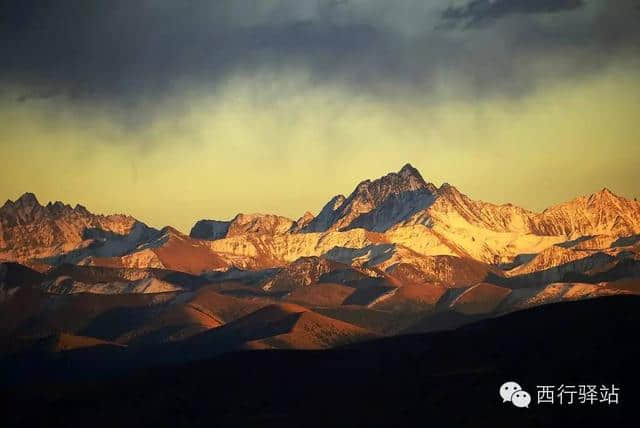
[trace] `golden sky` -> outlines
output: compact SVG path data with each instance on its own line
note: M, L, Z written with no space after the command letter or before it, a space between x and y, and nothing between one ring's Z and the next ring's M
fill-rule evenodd
M350 193L359 181L397 171L407 161L419 169L425 179L438 185L448 181L473 198L498 203L509 202L535 210L607 187L629 198L640 197L640 76L634 67L615 66L600 73L549 82L519 96L495 95L482 97L442 96L432 103L428 95L386 100L331 82L317 82L303 69L290 68L286 73L237 73L209 92L185 86L148 106L151 116L139 125L130 125L110 104L66 103L49 96L16 104L15 97L1 97L0 126L0 199L15 199L27 191L35 192L42 204L50 200L80 203L96 213L128 213L153 226L172 225L187 233L197 219L229 219L239 212L269 212L296 218L309 209L315 214L335 193ZM434 91L446 95L449 89L445 81ZM262 96L266 91L279 96ZM22 88L10 88L18 95Z

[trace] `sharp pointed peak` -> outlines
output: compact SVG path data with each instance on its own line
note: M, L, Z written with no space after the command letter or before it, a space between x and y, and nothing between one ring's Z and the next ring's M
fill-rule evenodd
M597 193L611 195L615 195L615 193L608 188L606 187L604 187Z
M422 187L427 185L427 184L418 170L409 163L407 163L397 172L391 172L385 175L375 179L366 179L362 181L357 185L355 190L356 192L363 191L370 188L373 185L378 185L382 183L386 183L390 180L396 181L399 179L404 183L410 184L412 186Z
M576 204L586 203L593 204L598 204L613 200L628 200L623 197L616 194L607 187L603 187L603 188L593 193L587 194L583 194L572 199L570 199L565 202L559 203L549 207L544 210L543 213L555 210L555 209L563 207L572 206Z
M72 210L71 206L60 201L51 202L51 201L47 203L46 207L45 207L48 212L58 214L65 212L67 212Z
M30 192L26 192L22 195L15 201L16 203L34 205L39 205L38 199L37 198L35 194Z
M602 189L588 196L590 199L599 198L621 198L607 187L603 187Z
M404 164L398 173L401 175L416 175L420 176L420 174L418 170L409 163Z
M11 199L7 199L5 203L3 204L2 209L6 209L14 206L16 204Z
M409 163L406 163L397 173L399 176L409 180L413 179L421 183L426 184L424 179L418 169L413 166Z

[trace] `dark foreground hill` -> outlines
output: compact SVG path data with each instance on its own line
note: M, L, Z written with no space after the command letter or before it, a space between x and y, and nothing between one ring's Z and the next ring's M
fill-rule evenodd
M108 379L95 376L102 368L79 374L83 379L5 386L2 391L3 426L118 426L239 426L317 426L321 427L350 426L499 427L572 426L637 426L636 408L640 394L638 326L640 319L640 296L617 296L576 302L547 305L472 324L455 330L428 334L392 337L324 351L249 351L226 354L214 359L184 365L151 367ZM615 385L620 388L618 404L538 404L536 385L556 385ZM517 408L499 398L498 389L505 381L517 381L532 395L530 408ZM74 354L67 354L57 362L73 371Z

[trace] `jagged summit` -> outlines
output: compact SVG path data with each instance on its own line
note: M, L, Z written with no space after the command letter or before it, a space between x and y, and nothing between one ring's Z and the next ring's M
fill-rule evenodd
M406 163L400 170L398 173L401 176L407 178L413 178L420 181L424 182L424 180L422 176L418 170L409 163Z
M227 237L249 233L259 233L312 232L317 232L341 228L334 224L336 219L347 217L341 222L348 226L348 219L357 217L356 213L369 211L377 205L387 199L389 195L428 187L417 170L407 163L398 173L391 173L377 180L365 180L358 184L348 199L343 195L336 195L325 205L316 218L309 212L296 221L279 216L264 214L238 214L232 221L199 220L192 229L190 236L195 238L215 240ZM429 189L435 191L435 187Z
M8 199L5 203L0 209L5 210L14 208L18 207L19 208L32 208L40 205L35 194L27 192L22 195L15 201Z
M46 216L52 216L70 214L74 214L84 216L93 216L110 217L114 216L125 217L131 217L123 214L112 214L107 216L92 213L84 206L78 203L73 207L69 204L59 201L49 201L43 206L39 201L36 195L31 192L26 192L13 202L10 198L5 203L0 209L0 215L24 215L40 213ZM27 221L32 221L32 219L27 219Z
M305 232L321 232L329 230L345 230L360 227L375 231L384 231L396 223L408 218L418 210L423 209L433 202L437 189L432 183L426 183L418 171L411 164L406 164L397 173L393 172L374 180L365 180L359 183L351 194L346 199L341 195L335 196L304 229Z
M535 231L541 234L558 235L564 235L574 238L579 236L604 234L609 235L629 236L640 232L640 203L635 200L630 200L616 194L607 188L604 188L598 192L576 198L568 202L550 207L537 216L535 224Z
M27 192L22 195L16 200L16 203L23 205L40 205L37 198L35 194L30 192Z
M461 221L472 226L500 233L525 233L544 236L574 236L583 233L600 233L627 234L638 233L640 222L637 218L637 202L627 200L616 195L607 188L587 197L581 197L567 203L552 207L539 214L509 204L499 205L472 200L452 185L446 182L439 187L425 181L416 168L407 162L398 172L391 172L375 180L368 179L361 181L349 196L336 195L326 204L315 218L308 217L295 222L289 232L316 232L339 231L361 228L376 232L383 232L399 225L431 225L438 223L451 225Z
M599 193L604 194L613 195L618 196L608 188L607 187L603 187Z
M155 263L153 254L142 254L144 249L153 248L166 256L164 247L184 241L179 251L195 246L205 254L200 260L209 260L211 254L220 252L224 261L215 265L221 267L233 265L244 268L258 266L281 266L302 256L320 256L328 251L339 259L366 255L365 246L372 246L370 254L382 257L382 251L410 251L427 256L444 255L466 257L489 263L510 263L521 254L536 254L551 246L585 236L628 237L640 234L640 203L617 195L607 188L550 208L539 214L510 204L498 205L471 199L446 181L438 187L425 181L419 171L409 163L398 171L360 182L348 196L336 195L325 205L317 216L307 212L297 220L271 214L239 214L229 221L199 220L190 231L190 238L220 242L215 243L193 242L174 229L153 230L128 215L95 215L79 204L73 206L57 201L42 206L33 193L26 193L14 202L9 200L0 209L0 259L17 261L47 259L90 247L80 253L103 257L123 254L133 250L142 252L121 263L126 265ZM354 249L363 250L362 255L344 255ZM109 240L108 251L96 248ZM73 253L68 260L75 260Z
M90 213L84 206L78 204L74 208L60 201L50 202L43 206L33 193L27 192L15 201L8 200L0 209L0 258L15 260L52 256L77 247L85 241L87 231L96 230L121 235L129 233L137 222L133 217L122 215L98 215Z
M549 207L544 210L543 213L556 210L561 207L582 205L587 204L595 205L600 204L604 204L620 202L623 203L632 201L624 197L617 194L608 188L604 186L602 189L593 193L578 196L568 201L557 204Z
M608 203L619 203L624 201L624 198L616 194L606 187L601 190L586 197L590 203L594 204L601 203L607 204Z

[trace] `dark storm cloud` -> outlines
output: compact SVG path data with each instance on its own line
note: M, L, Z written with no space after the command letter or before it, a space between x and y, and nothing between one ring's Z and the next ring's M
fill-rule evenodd
M259 16L246 1L244 9L229 1L207 2L192 1L188 2L115 1L105 2L67 1L63 2L24 0L3 7L0 49L3 65L1 73L5 81L13 79L36 88L21 99L39 98L39 94L58 93L61 88L71 97L94 96L126 96L139 92L152 93L164 90L182 79L205 83L214 83L231 71L249 71L261 66L278 66L308 63L322 75L341 68L357 67L357 61L379 54L388 55L388 37L379 29L365 23L334 25L317 15L306 17L304 13L283 16L276 5ZM385 70L384 62L373 66ZM340 3L327 3L327 9Z
M478 0L453 9L450 1L324 0L273 0L163 1L9 0L0 7L0 84L26 89L20 101L58 96L73 100L90 99L134 106L141 99L161 97L179 87L212 88L229 76L265 69L285 73L296 66L310 71L314 80L336 82L361 92L425 95L438 79L457 77L479 95L495 90L518 94L529 89L540 76L531 75L531 61L549 58L556 64L550 73L572 76L606 65L613 54L636 55L640 31L633 0L610 1ZM491 22L479 28L443 28L442 23L458 19L475 20L489 18ZM532 12L552 12L566 10L566 14Z
M584 0L474 0L462 6L450 7L445 10L442 15L444 19L451 20L461 20L465 21L470 25L479 24L511 14L551 13L575 9L584 6Z

